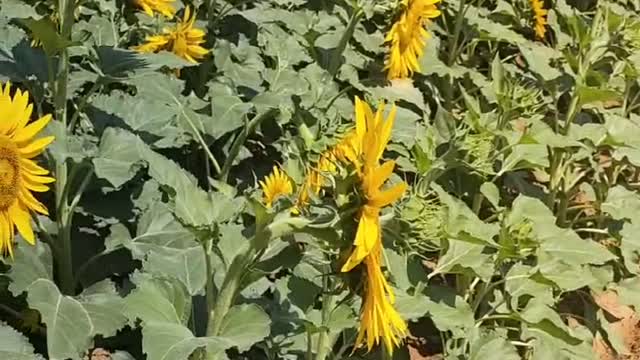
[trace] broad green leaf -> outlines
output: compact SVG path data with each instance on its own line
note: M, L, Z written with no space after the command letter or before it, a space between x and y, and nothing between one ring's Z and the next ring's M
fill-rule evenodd
M269 335L270 331L271 320L261 307L253 304L234 305L227 313L223 319L220 332L220 336L233 342L236 347L241 351L247 351L253 344L262 340Z
M570 330L556 311L548 305L541 301L533 297L519 314L523 320L527 322L529 326L543 331L569 344L574 345L578 344L582 341L572 335Z
M107 249L113 249L121 245L131 250L133 257L137 259L143 260L143 267L147 271L157 275L173 277L183 283L190 294L194 295L203 289L206 281L205 260L204 250L195 241L193 234L176 221L175 217L164 204L158 203L149 208L139 220L136 236L132 238L127 229L120 224L112 225L111 234L107 241Z
M577 91L580 101L579 99L581 105L589 105L600 102L601 103L609 101L620 100L621 102L622 98L620 93L616 91L607 89L603 89L592 87L582 86L578 86Z
M640 278L636 276L631 278L624 279L618 283L613 285L612 288L617 292L621 304L632 306L637 312L640 308Z
M121 92L115 91L108 95L98 95L92 101L88 113L94 125L100 129L112 126L127 127L144 141L156 147L175 147L188 143L188 136L184 130L179 127L176 121L175 110L165 103L149 99L142 101L137 97L127 95Z
M508 218L508 223L515 225L522 224L526 219L532 223L532 236L536 241L540 243L540 250L561 261L568 265L598 264L602 264L615 258L614 254L610 252L607 248L592 240L580 238L573 230L559 227L555 224L555 218L549 209L538 199L520 195L513 203L513 208Z
M176 289L170 284L163 284L161 280L154 280L147 276L137 280L136 287L124 300L124 305L123 312L129 319L132 324L138 318L144 323L156 322L154 323L175 324L179 325L185 323L176 307L185 304L187 293L179 291L168 291Z
M535 297L544 303L550 305L554 303L552 288L550 285L536 280L534 276L536 268L520 264L516 264L507 272L505 279L505 289L511 297L512 307L517 308L519 299L522 296L528 296Z
M141 159L136 144L141 139L127 131L116 128L107 128L104 132L101 139L98 152L98 156L92 159L96 175L110 182L114 187L118 188L134 177L140 167L136 165Z
M0 321L0 357L9 360L37 360L44 359L38 354L35 355L33 345L31 345L26 337L8 325Z
M21 0L1 0L0 7L2 11L2 16L3 16L9 19L20 18L26 18L31 17L36 19L40 17L37 12L35 7Z
M30 245L20 238L17 246L15 247L13 260L3 260L12 267L7 274L11 281L9 285L9 289L14 296L18 296L24 292L35 281L39 279L44 279L53 280L53 260L49 246L41 241L36 241L35 245Z
M89 348L94 333L96 329L89 314L80 302L71 297L62 295L54 283L47 279L38 279L27 288L27 300L29 307L39 311L43 321L47 326L47 343L48 355L53 359L80 359L85 350Z
M219 137L225 133L236 129L245 125L246 119L245 117L252 108L252 104L243 102L230 88L222 84L214 83L209 88L209 95L211 98L211 104L212 116L203 124L205 132L215 138Z
M215 355L221 353L226 349L234 345L233 342L217 337L195 337L189 329L179 324L160 322L148 322L143 325L142 334L143 339L142 344L143 350L149 359L167 360L188 359L191 354L198 348L206 348L208 354Z
M640 231L640 222L636 220L632 223L625 223L620 233L622 237L620 245L620 251L622 255L624 263L628 270L635 274L640 274L640 267L639 263L640 257L640 240L638 237L638 231ZM627 210L630 212L624 216L634 216L638 213L634 213L633 210ZM630 206L623 209L632 209ZM634 198L637 195L633 194Z
M463 273L465 269L471 269L478 276L484 279L489 279L493 274L493 262L491 256L484 253L485 247L484 245L475 244L470 242L457 240L453 238L448 238L448 250L442 255L433 271L430 275L445 273Z
M429 301L425 303L430 317L440 331L452 331L455 337L463 337L469 329L473 328L475 323L473 312L468 303L460 296L456 295L453 289L436 286L430 286L427 290L427 296Z
M502 360L520 360L521 358L513 345L508 342L506 338L502 337L495 333L487 334L480 337L471 343L470 360L483 360L493 358L498 358Z
M126 325L127 319L122 312L125 303L123 298L119 296L113 283L109 280L104 280L84 290L81 295L77 298L89 315L94 326L94 332L104 337L115 336L117 331Z
M637 193L626 189L625 187L619 185L610 188L605 201L601 206L602 211L607 213L617 220L630 219L635 223L636 222L640 223L640 218L636 217L640 215L640 195Z
M550 61L558 59L562 57L562 54L557 52L556 50L550 47L540 45L531 42L527 42L519 45L520 50L527 62L527 64L532 71L541 76L544 81L549 81L561 76L561 72L550 65Z

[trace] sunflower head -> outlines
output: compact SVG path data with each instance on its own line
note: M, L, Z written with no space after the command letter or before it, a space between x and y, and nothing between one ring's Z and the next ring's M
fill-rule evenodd
M195 12L192 15L190 7L186 7L184 13L183 18L178 20L174 28L165 28L162 34L148 36L145 43L133 48L141 53L151 53L163 50L169 51L186 60L194 64L203 59L209 52L201 46L205 41L204 37L206 33L202 30L194 27L196 16Z
M154 12L159 13L169 18L173 18L175 13L175 9L173 6L174 0L134 0L134 3L140 8L148 15L153 18Z
M264 180L259 182L263 192L263 200L267 208L271 208L274 201L280 196L285 196L293 193L293 188L292 183L287 174L276 166L274 166L271 174L268 175Z
M53 182L54 178L47 176L49 172L37 164L33 159L44 151L46 147L54 140L54 136L35 138L40 131L50 122L52 116L46 115L39 119L30 123L33 105L29 103L29 93L16 90L12 98L10 84L7 83L0 93L0 118L4 119L0 125L0 254L13 256L14 229L16 229L28 243L34 244L35 238L31 224L31 211L47 215L47 208L34 197L32 192L45 192L49 189L46 184Z
M403 0L403 8L397 20L392 26L385 39L390 45L390 51L387 57L385 67L388 71L387 75L388 79L405 78L411 76L414 71L420 71L419 60L423 53L426 42L425 42L429 35L424 26L432 19L440 15L440 12L435 5L442 0Z

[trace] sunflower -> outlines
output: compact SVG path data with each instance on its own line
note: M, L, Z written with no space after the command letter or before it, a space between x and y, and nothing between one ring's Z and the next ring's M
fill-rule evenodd
M424 26L429 23L429 19L439 16L440 12L435 5L442 0L403 0L404 8L398 20L394 24L384 40L390 43L390 52L387 57L385 66L385 70L388 70L387 77L391 79L410 77L414 71L419 71L420 67L418 61L423 54L426 41L430 36Z
M153 17L155 12L160 13L165 16L171 19L175 13L175 9L173 6L174 0L134 0L134 3L144 11L148 16Z
M363 262L366 268L365 297L361 312L361 325L356 343L359 345L365 342L369 351L382 341L390 354L406 334L407 326L393 307L394 299L393 292L383 275L380 262L382 247L381 229L379 216L381 209L399 199L406 190L407 184L402 182L385 190L380 189L390 177L395 166L395 161L388 161L380 165L379 161L389 140L396 112L395 106L393 106L386 120L383 120L384 105L379 106L377 112L373 113L368 105L356 97L356 137L359 141L358 147L361 167L357 170L361 181L360 187L365 198L365 202L360 211L358 226L354 242L354 249L342 268L341 272L348 272Z
M547 22L546 16L549 11L543 7L544 3L543 0L530 0L531 6L533 10L535 19L535 31L537 39L544 39L545 34L546 30L545 26Z
M146 37L146 43L133 48L141 53L150 53L165 50L169 51L192 63L196 63L207 55L209 51L200 46L205 42L205 31L194 27L196 17L194 12L193 17L190 8L186 7L183 18L178 20L174 28L165 28L162 34L150 36Z
M34 197L32 192L46 192L49 188L46 184L53 182L54 178L47 176L50 172L40 166L32 159L44 151L44 150L54 139L53 135L36 139L35 137L51 120L51 115L46 115L35 121L29 123L33 107L29 102L29 94L16 89L13 99L10 94L10 85L8 82L0 92L0 116L3 120L0 124L0 254L13 256L14 236L14 227L28 243L34 244L35 238L31 223L31 210L48 216L48 209Z
M293 193L292 182L285 172L280 170L277 166L274 166L272 173L267 176L264 180L259 182L263 191L264 202L267 208L270 208L278 196L289 195Z

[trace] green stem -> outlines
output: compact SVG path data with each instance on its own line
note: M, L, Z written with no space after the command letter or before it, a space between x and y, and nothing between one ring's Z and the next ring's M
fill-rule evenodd
M265 120L270 118L275 115L278 110L271 108L260 114L255 116L244 128L240 134L235 139L229 151L227 158L224 163L220 172L219 180L225 182L226 182L231 168L240 151L241 148L250 134L252 134L259 125Z
M329 276L323 276L323 284L322 307L321 317L322 319L322 324L325 328L320 332L316 352L316 360L325 360L331 349L333 341L330 338L329 329L327 325L330 319L331 314L335 305L335 296L330 294L329 283Z
M224 317L233 304L236 296L239 291L243 276L246 272L248 265L252 262L256 252L255 248L251 247L248 251L233 261L222 284L221 290L215 303L209 322L207 329L207 336L218 336L220 333Z
M219 164L210 149L208 145L202 136L199 130L188 115L184 110L184 108L182 108L183 117L187 122L191 128L194 135L202 147L205 153L208 157L215 169L218 174L222 171ZM182 106L182 104L179 105Z
M73 131L77 121L84 108L87 104L90 97L99 89L102 84L102 78L98 78L94 83L87 93L80 100L77 106L76 110L72 116L68 126L69 130Z
M448 66L452 66L455 61L457 57L457 51L458 43L463 24L464 16L466 12L465 7L465 0L459 0L459 5L458 10L456 16L456 20L453 37L450 38L449 47L448 46L449 51L448 58L447 62Z
M328 68L328 72L333 76L335 76L340 68L342 55L349 41L352 37L356 26L360 19L364 15L364 11L358 5L354 6L352 15L346 28L339 42L338 46L332 54L329 60Z
M214 284L213 277L212 273L213 273L211 262L211 253L212 239L208 239L203 245L203 250L205 255L206 275L205 295L206 297L207 311L209 315L214 308L215 304Z

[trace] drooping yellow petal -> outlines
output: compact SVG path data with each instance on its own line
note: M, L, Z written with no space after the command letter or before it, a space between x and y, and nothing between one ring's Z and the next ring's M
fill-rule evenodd
M356 236L354 243L354 250L341 269L342 272L347 272L351 270L356 266L361 263L364 258L370 254L372 250L380 241L379 209L366 206L364 206L361 213L358 225Z
M386 42L390 43L390 51L386 59L385 67L388 79L405 78L411 76L413 72L421 70L417 59L423 54L425 43L426 33L424 26L428 24L430 20L440 15L440 11L435 7L441 0L403 0L404 9L385 37Z
M31 217L27 210L21 208L16 200L9 208L8 213L9 217L20 233L25 240L30 244L35 244L35 238L33 230L31 226Z
M13 258L13 232L10 227L9 220L7 216L6 212L0 212L0 256L6 257L7 255L11 258Z

